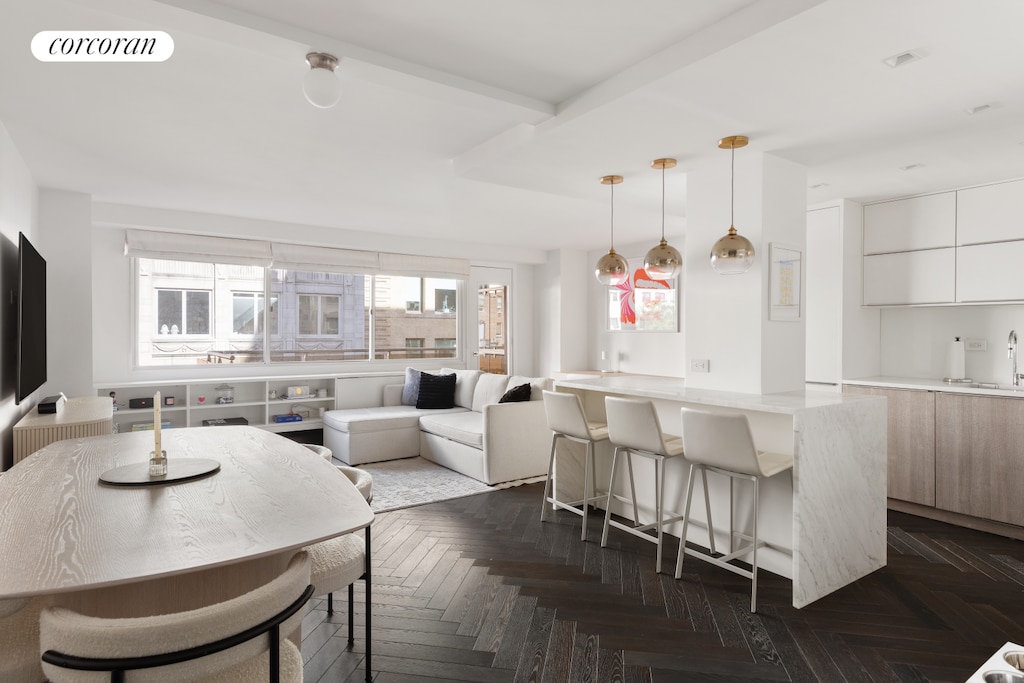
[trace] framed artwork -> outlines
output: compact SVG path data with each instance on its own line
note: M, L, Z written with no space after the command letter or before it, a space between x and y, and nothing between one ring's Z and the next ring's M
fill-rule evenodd
M667 280L660 280L649 276L643 267L642 258L627 259L630 276L624 284L608 287L608 330L615 331L661 332L678 332L679 324L678 277Z
M769 248L770 271L769 292L769 319L777 321L800 321L802 316L801 286L802 270L802 252L795 248L774 243L770 243Z

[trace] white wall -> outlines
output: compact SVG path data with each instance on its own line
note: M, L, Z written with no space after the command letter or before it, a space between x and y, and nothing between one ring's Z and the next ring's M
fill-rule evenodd
M553 373L587 369L588 332L589 328L587 276L593 281L592 269L586 253L576 250L555 250L547 252L546 263L535 267L535 331L537 368L538 375L549 376Z
M843 258L840 207L833 206L807 212L807 246L805 271L807 280L806 295L806 381L814 383L826 383L838 385L842 378L842 307L835 304L842 300L843 274L842 264Z
M881 310L881 374L887 376L938 379L945 377L948 345L956 336L987 341L987 350L966 352L966 375L976 381L1011 384L1011 363L1007 356L1007 341L1010 330L1016 330L1021 343L1020 349L1024 354L1024 305L1001 305L922 308L894 308ZM1024 356L1018 361L1019 371L1024 372Z
M91 197L86 194L41 188L39 197L40 239L37 246L47 260L48 298L48 381L44 387L47 396L63 392L67 396L87 396L93 393L91 365L93 340L92 295L91 227Z
M5 127L0 122L0 308L3 312L0 316L0 432L2 436L0 443L0 470L5 470L13 464L13 446L12 427L35 403L45 386L16 407L14 400L15 365L16 351L14 346L16 319L16 309L10 297L17 287L17 263L18 233L23 232L35 246L38 241L38 191L30 172L13 143Z

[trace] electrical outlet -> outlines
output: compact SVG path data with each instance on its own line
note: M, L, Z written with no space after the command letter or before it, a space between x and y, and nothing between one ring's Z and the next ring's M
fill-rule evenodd
M706 373L710 372L710 363L709 359L691 359L690 364L690 371L698 373Z
M987 351L987 341L980 339L967 339L965 342L965 351Z

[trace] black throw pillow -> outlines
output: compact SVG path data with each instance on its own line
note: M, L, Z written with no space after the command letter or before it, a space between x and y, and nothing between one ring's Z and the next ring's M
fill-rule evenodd
M498 403L505 403L529 401L531 398L531 383L525 383L508 390L499 400Z
M456 383L456 374L434 375L425 372L421 374L419 392L416 403L416 408L425 409L445 409L454 407L454 402Z

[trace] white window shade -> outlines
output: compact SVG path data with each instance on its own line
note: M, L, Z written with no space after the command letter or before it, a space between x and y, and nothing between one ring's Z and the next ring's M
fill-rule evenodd
M271 243L263 241L148 231L130 229L125 232L125 256L155 259L269 267L272 262Z
M383 273L393 275L436 278L467 279L470 274L470 261L465 259L438 257L280 243L266 241L128 229L125 240L125 255L131 257L224 264L250 265L311 272L331 272L365 274Z
M380 257L380 271L388 274L438 278L467 279L470 274L470 261L463 259L387 253L381 252Z
M374 274L380 270L378 252L372 251L354 250L279 243L273 243L272 247L274 268L312 272L333 272L363 274Z

